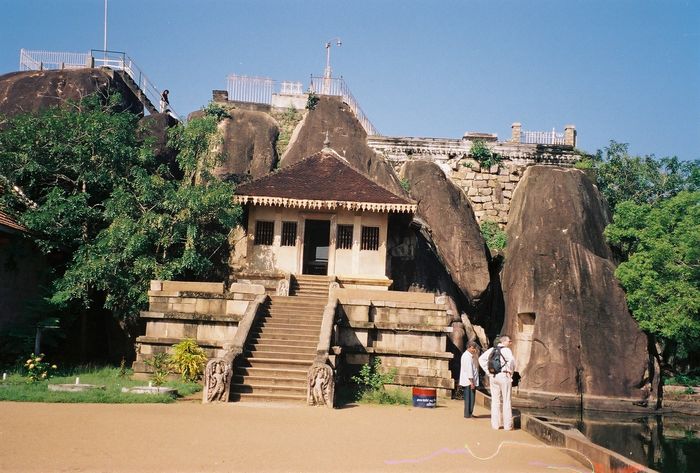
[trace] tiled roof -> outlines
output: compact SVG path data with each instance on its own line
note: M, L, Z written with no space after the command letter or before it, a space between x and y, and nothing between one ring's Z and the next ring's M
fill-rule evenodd
M18 223L8 215L1 210L0 211L0 227L5 227L5 229L9 229L17 231L26 232L28 231L27 228Z
M325 207L330 208L341 207L367 210L390 211L415 211L415 203L386 189L349 165L346 160L330 149L325 149L294 164L250 182L239 186L236 191L238 203L252 202L257 204L317 208Z

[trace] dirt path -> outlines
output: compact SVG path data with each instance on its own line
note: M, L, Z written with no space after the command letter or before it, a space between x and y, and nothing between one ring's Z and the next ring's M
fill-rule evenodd
M373 406L357 406L334 410L297 406L276 407L243 404L207 405L184 403L172 405L135 405L0 403L0 472L106 471L133 472L330 472L501 472L591 471L560 450L546 447L524 431L503 432L491 430L487 412L477 405L476 412L479 418L468 420L461 417L462 401L446 401L445 406L434 409Z

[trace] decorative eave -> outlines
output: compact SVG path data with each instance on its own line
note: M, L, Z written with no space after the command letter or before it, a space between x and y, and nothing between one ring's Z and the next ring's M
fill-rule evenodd
M396 212L397 213L415 213L417 205L413 204L385 203L361 202L332 200L316 200L263 196L234 195L234 203L244 205L250 203L255 205L290 208L296 208L316 210L332 210L343 209L351 211Z

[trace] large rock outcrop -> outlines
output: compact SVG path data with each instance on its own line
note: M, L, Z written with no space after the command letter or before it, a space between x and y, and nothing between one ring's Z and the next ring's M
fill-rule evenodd
M440 261L469 303L475 306L481 303L488 292L490 279L489 270L489 258L484 240L467 196L449 180L436 164L425 161L408 161L401 170L401 178L406 180L410 187L410 195L417 203L416 216L422 223L421 233L431 242Z
M0 115L11 116L27 112L36 113L51 106L61 105L69 100L78 101L84 96L95 93L105 97L111 92L119 92L121 96L121 110L128 111L138 114L143 114L143 106L117 73L109 69L85 68L86 69L68 70L25 71L10 73L0 76Z
M526 396L565 399L583 407L600 408L606 401L591 396L611 398L652 405L658 390L658 366L649 351L648 340L629 313L623 290L614 276L615 265L603 235L609 216L599 192L582 171L544 166L534 166L527 169L514 194L507 228L508 242L502 281L506 311L504 329L513 338L513 349L521 376L519 395Z
M221 134L224 157L224 161L214 169L213 174L219 178L237 183L261 177L272 171L276 166L278 158L275 146L279 133L277 122L267 113L260 111L232 108L227 111L231 118L226 118L219 123L219 129ZM191 116L201 115L201 112L194 112Z
M367 134L363 127L347 104L339 97L328 96L321 96L314 110L309 110L304 119L299 125L281 161L281 166L287 166L295 163L317 152L323 148L327 135L330 142L330 147L334 149L354 167L371 177L379 184L400 195L404 194L396 175L390 165L380 156L375 153L366 143Z

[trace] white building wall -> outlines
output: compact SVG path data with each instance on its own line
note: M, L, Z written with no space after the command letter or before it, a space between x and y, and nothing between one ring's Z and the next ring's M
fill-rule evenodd
M335 212L320 212L303 209L293 209L256 206L251 206L249 212L247 235L247 265L249 271L262 272L281 271L298 274L302 272L303 259L304 225L307 219L330 221L330 239L328 257L328 274L339 276L360 276L386 279L386 247L388 220L388 213L339 211ZM272 245L254 245L256 222L259 220L274 221L274 236ZM379 247L378 251L361 250L361 227L363 226L379 227ZM352 249L336 249L337 224L353 224L353 242ZM297 225L296 246L281 246L282 221L296 221Z

